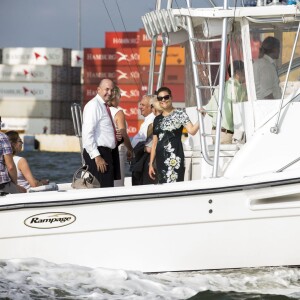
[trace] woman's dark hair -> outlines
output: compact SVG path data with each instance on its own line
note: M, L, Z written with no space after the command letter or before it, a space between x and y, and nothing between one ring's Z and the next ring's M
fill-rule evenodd
M9 131L5 133L7 136L11 144L12 149L13 151L13 155L16 154L15 145L18 141L19 137L19 133L16 131Z
M232 64L233 64L233 74L231 71L231 64L229 64L228 69L228 73L231 78L237 71L244 72L244 65L243 61L239 60L234 60Z
M156 92L155 90L155 95L157 95L162 92L164 91L167 92L171 97L172 95L171 90L167 87L160 87Z
M271 36L267 36L262 43L261 47L260 48L259 58L263 57L264 54L268 54L267 55L274 52L274 49L279 48L280 48L280 41L276 38Z

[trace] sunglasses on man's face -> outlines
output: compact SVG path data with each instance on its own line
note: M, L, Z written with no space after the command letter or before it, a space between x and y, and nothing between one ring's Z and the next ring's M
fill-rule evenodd
M170 95L166 95L164 96L157 96L157 100L160 101L166 100L170 99Z

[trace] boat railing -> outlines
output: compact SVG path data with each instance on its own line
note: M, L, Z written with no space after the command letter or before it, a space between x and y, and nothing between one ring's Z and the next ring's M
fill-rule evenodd
M165 69L167 52L170 41L167 36L173 33L177 33L184 29L187 31L191 58L197 107L199 110L203 108L204 104L202 99L201 90L209 88L212 89L217 88L217 86L206 86L201 84L199 76L198 65L205 65L209 67L216 66L220 66L219 87L219 96L218 103L221 108L223 104L224 83L225 81L226 46L228 26L228 18L223 18L222 30L222 34L221 38L212 38L208 36L206 39L199 39L195 37L194 28L191 16L185 16L184 20L174 16L172 9L172 0L168 0L166 9L161 8L161 1L156 1L156 10L146 14L142 19L147 35L152 39L151 52L151 57L149 70L148 93L153 94L154 75L158 75L157 88L161 87L163 80L163 74ZM218 177L218 170L220 146L221 118L221 110L212 112L217 114L217 119L216 134L205 133L204 118L202 114L199 114L198 118L200 125L200 141L201 151L204 159L209 165L213 166L213 177ZM221 59L217 62L205 61L197 59L195 43L204 42L210 43L214 41L221 42ZM159 66L159 71L154 71L157 47L157 36L162 35L163 41L163 45L161 58ZM214 158L210 157L206 138L215 136L215 145ZM191 1L187 0L187 8L191 9ZM228 9L228 3L224 0L224 9Z
M71 106L71 111L74 129L75 135L78 137L80 146L82 163L84 165L83 153L82 138L82 111L81 106L77 103L73 103Z

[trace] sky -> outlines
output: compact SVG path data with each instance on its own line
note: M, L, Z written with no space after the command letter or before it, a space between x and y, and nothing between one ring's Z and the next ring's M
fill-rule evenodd
M9 47L59 47L75 49L94 47L104 47L104 37L106 31L137 31L143 27L141 16L150 11L155 10L155 0L0 0L0 48Z
M105 32L110 31L137 31L143 27L141 16L155 9L156 0L0 0L0 48L11 47L51 47L68 48L80 50L84 48L104 47L105 41ZM181 6L184 0L173 0L173 6ZM207 0L196 0L202 4L210 2ZM164 6L168 1L162 0Z

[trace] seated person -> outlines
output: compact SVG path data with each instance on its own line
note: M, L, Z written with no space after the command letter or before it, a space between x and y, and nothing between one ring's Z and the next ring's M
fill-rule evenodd
M253 67L254 76L256 93L257 99L281 99L282 94L281 89L279 85L279 80L276 67L275 60L279 58L280 48L280 44L279 40L273 37L269 36L263 41L260 50L259 59L254 62Z
M17 184L17 172L16 167L13 160L12 148L9 141L7 136L4 133L0 132L0 195L10 194L24 192L24 189L21 189ZM0 129L1 127L1 121L0 123Z
M22 148L23 142L20 137L17 131L7 131L6 134L11 144L13 156L13 159L17 168L17 179L18 185L22 187L26 190L27 190L31 187L36 187L49 184L49 180L46 179L38 180L33 176L28 163L26 159L22 157L15 155L22 151Z
M246 90L244 84L245 80L244 67L244 62L237 60L233 62L233 73L231 70L231 65L228 66L228 71L230 78L226 82L224 92L221 125L221 131L220 144L231 144L233 136L234 131L233 114L233 110L232 103L246 101L247 99L247 95ZM218 111L218 101L219 91L217 88L209 102L204 109L211 111ZM216 128L217 112L207 112L212 118L212 132L214 135ZM213 137L213 141L215 142L215 137Z

